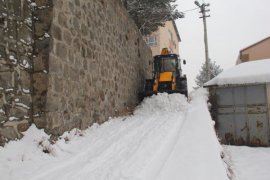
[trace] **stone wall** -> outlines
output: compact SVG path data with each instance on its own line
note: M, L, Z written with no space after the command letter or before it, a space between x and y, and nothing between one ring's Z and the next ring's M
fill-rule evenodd
M36 3L24 0L1 0L0 3L0 144L3 144L6 140L11 139L19 138L22 136L20 132L25 131L31 123L33 119L33 95L35 94L34 83L36 59L45 53L39 50L38 50L41 43L43 47L48 46L49 42L45 33L45 29L46 23L39 18L41 14L48 13L52 11L50 4L46 1L40 1ZM50 29L47 26L47 31ZM50 21L48 17L46 18Z
M96 122L101 123L107 120L111 116L117 116L138 104L138 93L142 90L145 77L150 75L151 69L149 62L151 58L151 51L145 44L135 25L128 15L120 0L36 0L35 3L27 0L5 0L0 2L0 53L0 136L3 143L5 138L12 139L21 136L20 132L26 130L33 121L37 126L56 136L75 127L83 129Z

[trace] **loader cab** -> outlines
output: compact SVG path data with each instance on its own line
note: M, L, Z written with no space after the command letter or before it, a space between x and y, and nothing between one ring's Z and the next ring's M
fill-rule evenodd
M152 73L157 74L167 72L173 72L173 74L177 74L181 72L181 65L179 56L175 54L170 54L166 55L158 55L154 57L154 66L153 68L154 72Z

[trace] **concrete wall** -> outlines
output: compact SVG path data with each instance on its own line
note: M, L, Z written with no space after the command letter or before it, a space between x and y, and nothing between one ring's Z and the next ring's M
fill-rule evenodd
M111 116L117 116L127 111L138 103L137 95L143 88L144 79L150 76L151 68L148 61L152 58L151 51L145 44L134 23L129 17L120 0L37 0L35 4L25 0L17 1L0 1L0 15L13 8L5 8L6 4L23 10L16 10L19 24L25 24L30 23L25 30L18 29L6 22L13 13L6 13L8 17L0 18L0 23L4 20L0 35L1 69L0 74L1 82L0 117L1 123L0 128L1 144L6 138L11 139L22 136L20 132L26 130L32 122L56 136L61 134L65 131L75 127L84 129L95 122L101 123L107 120ZM12 43L14 43L15 59L11 53ZM15 32L19 35L11 35L17 38L10 38L10 34ZM18 46L22 46L27 49L20 55L23 48ZM6 27L9 31L2 33ZM31 18L36 19L31 22Z
M240 58L243 62L250 61L258 60L263 59L269 59L270 57L270 38L268 38L246 49L241 51L240 54Z

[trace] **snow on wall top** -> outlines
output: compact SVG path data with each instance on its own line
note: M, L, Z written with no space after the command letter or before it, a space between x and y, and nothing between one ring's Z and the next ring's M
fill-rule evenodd
M250 62L242 63L228 70L221 73L217 76L211 80L204 84L204 86L223 85L229 85L246 84L265 83L270 82L270 59L266 59L264 60L252 61Z

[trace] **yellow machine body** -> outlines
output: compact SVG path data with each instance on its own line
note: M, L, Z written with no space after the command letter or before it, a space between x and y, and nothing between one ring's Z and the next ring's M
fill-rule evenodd
M175 89L176 80L173 74L173 72L162 72L161 74L160 72L155 80L155 83L153 85L153 90L156 94L158 91L158 87L160 83L165 82L171 82L172 86L171 90L174 91ZM168 89L169 87L167 88L165 84L165 88Z
M178 55L174 54L170 54L169 50L167 48L163 48L161 52L161 55L158 55L154 57L153 70L153 79L147 79L145 85L143 96L149 96L153 94L165 92L170 93L181 93L186 95L187 97L187 91L186 76L182 76L181 65L180 59Z

